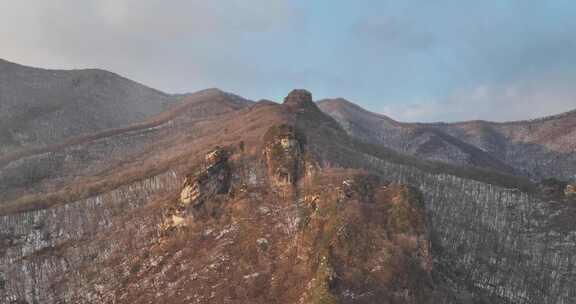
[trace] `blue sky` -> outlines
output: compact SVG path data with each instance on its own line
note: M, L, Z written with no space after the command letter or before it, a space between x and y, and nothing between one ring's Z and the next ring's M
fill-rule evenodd
M72 68L95 67L108 69L167 92L187 92L215 86L253 99L267 98L279 101L291 88L306 88L313 92L315 98L344 97L370 110L408 121L450 121L480 119L503 121L530 118L576 109L576 2L563 0L498 0L470 1L460 0L328 1L214 0L210 1L112 0L85 0L21 1L3 0L0 4L0 57L24 64L52 68Z

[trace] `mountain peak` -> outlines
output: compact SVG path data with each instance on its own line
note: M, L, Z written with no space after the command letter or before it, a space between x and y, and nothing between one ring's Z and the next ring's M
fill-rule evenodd
M293 89L285 98L283 104L290 107L297 108L317 108L312 98L312 94L308 91L303 89Z

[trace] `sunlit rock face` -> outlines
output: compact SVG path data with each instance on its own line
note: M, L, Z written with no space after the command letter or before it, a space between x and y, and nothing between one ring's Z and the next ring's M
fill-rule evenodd
M312 95L309 91L301 89L297 89L290 92L285 98L283 104L293 109L300 109L304 110L309 109L318 109L313 100Z
M565 183L554 182L533 192L494 181L480 181L484 171L444 171L436 163L419 166L414 160L360 144L332 125L331 119L312 109L311 96L297 91L282 105L268 103L198 122L175 121L169 129L146 129L147 138L138 132L114 135L91 146L99 149L90 177L101 186L95 193L68 179L81 198L68 201L57 195L54 204L7 213L0 201L0 303L118 303L202 303L267 304L271 303L414 304L573 304L576 294L575 250L576 246L575 206ZM108 161L115 146L126 159L116 166L140 170L112 187L109 173L119 169ZM71 147L57 153L65 156L64 166L70 166ZM142 157L132 161L133 151L125 148L137 145ZM73 152L90 152L87 147L75 146ZM12 166L10 172L29 175ZM57 177L47 176L45 183Z
M312 278L307 284L300 303L382 303L382 298L390 303L436 303L441 300L440 295L434 292L432 277L432 257L430 253L429 228L421 194L415 189L403 185L383 183L375 176L354 172L329 171L319 177L319 181L310 187L302 199L299 207L301 211L300 229L296 236L299 252L298 256L312 271Z
M158 226L163 234L176 228L181 228L190 225L194 220L194 216L204 213L213 206L205 206L217 195L227 194L230 190L232 179L232 170L228 161L229 156L229 152L221 147L217 147L205 155L204 161L198 171L192 172L186 176L178 201L167 206L163 215L164 217L163 222Z
M305 141L302 135L298 133L294 127L287 125L272 126L265 135L265 144L263 153L266 165L268 169L270 178L273 183L279 185L293 185L297 183L300 177L304 176L306 163L304 147Z
M249 176L226 179L244 168L233 161L226 149L216 148L189 174L184 187L196 184L197 194L185 195L190 201L181 201L181 189L172 173L151 180L133 184L106 194L67 206L34 213L2 217L2 229L18 222L17 230L0 240L9 246L0 263L4 284L1 296L8 303L16 301L51 303L137 303L162 300L171 303L271 303L380 303L383 297L391 303L433 304L443 297L433 290L429 234L430 230L421 194L414 188L380 181L378 177L360 171L327 169L316 172L317 178L305 186L299 185L297 200L287 199L275 190L276 184L253 185L249 192L242 190ZM291 151L295 142L279 140L278 145ZM255 157L246 167L260 167L262 161Z
M567 185L564 191L564 194L568 197L572 198L576 198L576 184L571 184Z
M205 156L205 168L199 172L195 172L186 177L183 188L180 195L180 203L185 207L198 207L202 205L207 198L217 194L223 194L227 192L230 186L231 170L228 163L228 152L219 146Z

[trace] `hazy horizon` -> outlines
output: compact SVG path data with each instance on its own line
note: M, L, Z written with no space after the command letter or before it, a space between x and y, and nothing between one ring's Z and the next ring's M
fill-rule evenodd
M82 1L61 0L43 3L29 1L3 1L0 5L0 38L10 42L0 50L0 58L28 66L56 69L99 68L108 70L168 93L181 93L216 87L252 99L264 98L279 101L291 88L305 88L313 92L315 99L342 97L376 113L380 113L401 121L460 121L478 119L494 121L524 120L561 113L576 108L576 26L576 4L566 1L487 1L472 4L451 0L442 0L433 4L423 1L370 1L350 2L260 1L247 6L238 1L176 1L168 3L156 0Z

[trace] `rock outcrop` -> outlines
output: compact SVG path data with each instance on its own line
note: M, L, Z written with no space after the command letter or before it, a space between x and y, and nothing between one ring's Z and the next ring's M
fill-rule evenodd
M190 206L194 208L198 208L203 205L206 200L217 194L222 194L227 193L230 187L231 169L228 163L228 152L220 147L206 154L205 159L204 167L200 172L196 172L186 177L183 188L180 195L180 205L186 208Z
M307 158L306 152L304 148L305 144L305 139L303 135L297 131L295 127L287 125L278 125L270 128L264 136L264 148L263 155L265 163L268 169L268 174L272 182L278 185L295 185L298 181L305 173L306 167L311 165Z
M494 304L571 304L576 296L576 277L574 254L576 249L575 204L563 203L565 187L553 187L555 195L548 197L534 183L515 177L474 169L427 162L393 152L378 145L369 145L347 135L331 118L314 109L309 94L296 91L284 104L260 103L248 108L232 106L231 110L203 120L191 119L186 113L160 127L141 129L57 149L58 171L40 181L31 181L31 189L9 187L11 201L0 203L0 303L209 303L258 304L279 303ZM204 157L204 153L216 145L227 147L214 149Z
M308 282L302 303L382 303L383 299L391 303L438 303L441 299L439 294L435 294L431 275L432 267L432 257L430 251L429 229L422 197L417 190L401 185L379 183L377 177L360 173L351 173L335 176L331 172L331 179L343 179L340 185L329 183L315 184L312 191L316 195L309 195L313 202L304 201L300 208L303 215L300 232L298 236L299 247L303 252L301 258L313 272L312 279Z
M288 94L285 98L283 104L293 109L312 109L319 110L312 98L312 94L309 91L301 89L295 89Z
M568 184L565 189L564 192L565 196L573 198L576 198L576 184Z
M186 176L180 194L178 202L168 205L164 214L164 221L158 226L162 234L175 228L179 228L187 226L193 221L195 216L203 215L212 211L213 207L207 205L215 196L228 193L230 191L232 176L232 171L228 161L229 153L225 148L217 147L206 154L200 170L192 173Z

